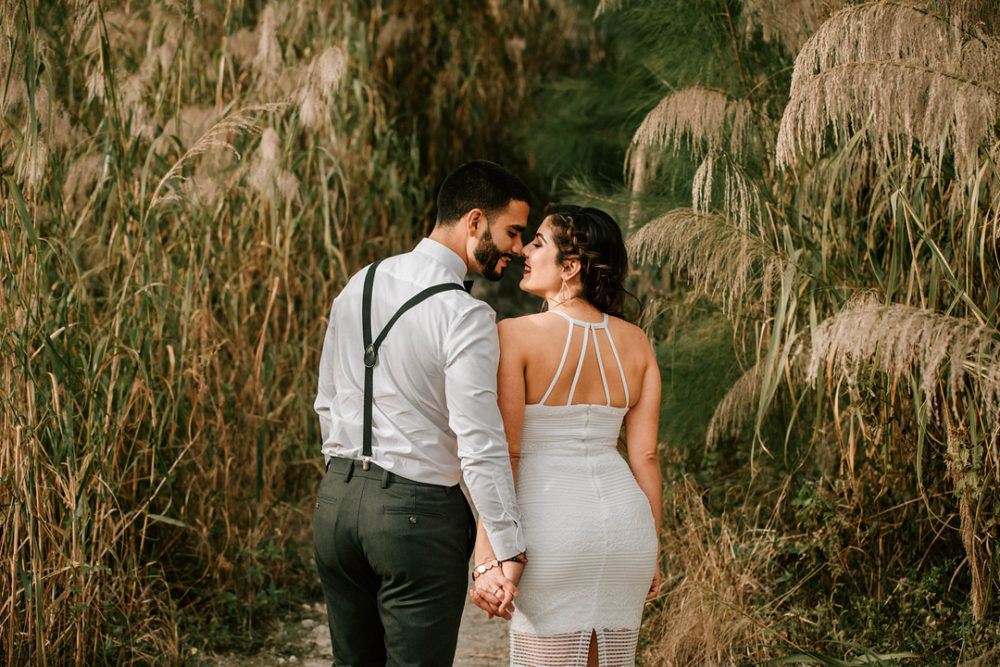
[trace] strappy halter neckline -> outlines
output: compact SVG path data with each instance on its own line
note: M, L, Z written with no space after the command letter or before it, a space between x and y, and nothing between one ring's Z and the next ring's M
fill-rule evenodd
M565 407L574 405L572 401L582 369L588 346L588 341L592 339L607 403L603 405L595 404L575 404L580 405L627 409L630 403L628 386L622 364L608 326L609 316L605 313L601 322L588 322L574 318L561 311L550 311L562 316L569 324L566 341L560 362L555 374L547 390L539 402L532 405L548 407ZM546 406L546 402L561 376L566 362L571 345L575 326L584 327L584 335L577 365L566 403L562 406ZM604 329L609 344L617 365L625 396L625 406L612 406L607 378L597 337L597 329Z
M602 321L598 322L589 322L575 318L562 311L548 311L561 316L568 321L574 324L587 327L598 328L605 328L608 326L609 318L608 314L604 312Z

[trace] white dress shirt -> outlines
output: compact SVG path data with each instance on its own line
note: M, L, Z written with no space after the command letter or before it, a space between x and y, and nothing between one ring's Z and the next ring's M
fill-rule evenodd
M499 560L525 551L506 441L496 395L499 345L493 309L463 291L455 290L432 295L405 313L390 330L380 347L373 380L372 459L379 466L410 480L451 487L463 477ZM320 419L324 456L362 459L364 385L364 349L361 320L363 283L367 268L354 275L333 303L320 361L318 391L314 407ZM371 320L373 340L402 303L425 288L440 283L461 283L467 269L463 259L445 246L425 237L412 252L387 258L379 265L374 279Z

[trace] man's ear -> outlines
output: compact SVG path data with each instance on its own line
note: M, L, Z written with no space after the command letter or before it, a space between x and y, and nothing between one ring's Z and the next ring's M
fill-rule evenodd
M477 236L479 228L482 224L486 224L487 220L485 213L480 208L474 208L470 210L463 216L462 221L469 235L474 237Z
M581 262L577 259L571 259L565 261L562 266L561 277L565 280L571 280L580 273L581 267Z

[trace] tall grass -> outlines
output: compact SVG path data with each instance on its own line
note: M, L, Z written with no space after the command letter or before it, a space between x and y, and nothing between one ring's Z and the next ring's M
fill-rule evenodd
M1000 510L996 354L1000 321L996 240L1000 196L999 53L995 2L711 2L698 5L636 1L602 3L596 21L623 36L619 48L636 52L637 70L653 72L661 81L658 99L640 98L646 113L621 112L632 132L623 172L626 188L614 203L631 228L631 248L645 263L649 297L675 296L673 312L710 307L730 321L741 372L707 426L698 458L712 465L701 482L717 513L743 525L734 555L755 547L753 526L782 531L775 552L788 596L764 619L777 645L814 651L846 638L838 628L810 629L811 614L855 624L849 637L886 650L902 646L938 651L944 660L979 655L995 638L995 595L1000 586L995 525ZM682 651L666 630L695 612L683 597L671 593L651 623L661 659L670 665L735 660L725 640L705 635L700 649ZM907 631L880 633L878 619L914 589L913 581L931 582L954 634L938 630L934 611L919 620L905 610ZM721 530L709 521L683 516L706 542ZM761 599L734 601L748 619L761 613ZM682 551L699 540L678 530L669 547ZM812 576L808 563L840 562ZM959 589L966 609L958 613L950 605ZM676 201L677 182L687 185L687 202ZM687 325L674 319L666 335L681 333ZM776 655L754 649L744 660ZM700 60L679 53L699 48ZM889 547L906 555L886 558Z
M527 11L495 2L489 18L470 7L440 8L407 20L408 3L302 2L268 3L2 3L0 50L0 436L0 555L0 663L15 664L178 662L208 639L233 642L311 588L310 499L319 476L318 431L311 411L319 346L330 301L349 275L374 258L408 249L426 229L435 186L445 171L474 156L498 158L508 111L530 113L529 85L587 36L567 37L548 6ZM407 42L449 25L452 41L431 64ZM537 64L523 52L541 38L555 45ZM404 95L393 77L415 75Z

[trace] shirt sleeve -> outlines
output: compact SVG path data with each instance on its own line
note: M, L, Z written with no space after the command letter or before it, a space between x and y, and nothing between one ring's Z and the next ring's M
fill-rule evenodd
M445 390L450 427L457 437L457 448L465 481L497 558L502 560L523 552L525 548L505 435L497 401L497 372L499 360L499 344L493 311L483 304L468 311L453 324L446 340Z
M332 428L331 408L336 394L334 358L336 344L335 335L335 319L334 315L337 307L337 301L335 299L330 311L329 322L325 334L319 367L317 395L314 404L314 409L319 418L323 445L325 444Z

